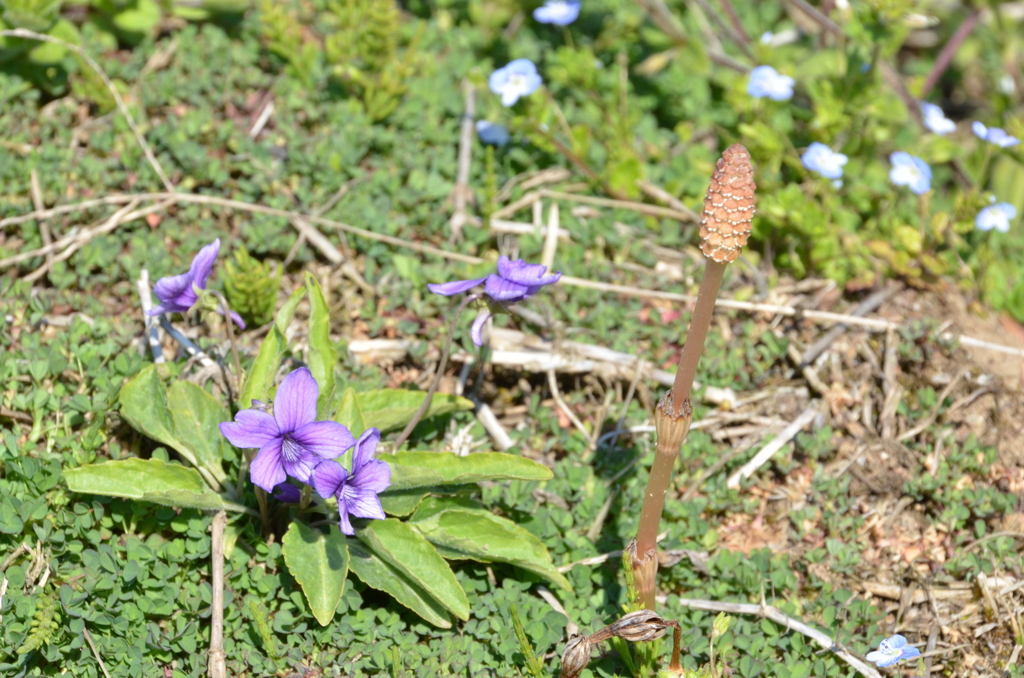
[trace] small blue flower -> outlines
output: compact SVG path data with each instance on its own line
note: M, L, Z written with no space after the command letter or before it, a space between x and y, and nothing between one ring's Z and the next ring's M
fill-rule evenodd
M840 179L843 175L843 167L848 161L848 157L844 154L832 151L827 145L819 142L813 142L801 158L803 165L809 170L817 172L829 179Z
M924 124L927 129L938 135L944 135L956 131L956 123L946 117L942 109L937 105L927 102L922 101L920 104Z
M980 210L975 220L975 225L978 230L987 231L994 229L1004 233L1009 230L1010 220L1014 219L1017 215L1017 210L1014 205L1005 202L993 204Z
M513 61L492 73L489 79L489 86L491 91L501 96L502 104L507 107L514 105L519 98L531 94L539 88L542 83L542 77L538 74L535 64L528 59L522 58Z
M1019 144L1020 140L1011 136L1001 128L987 128L982 122L976 121L972 124L972 129L975 135L981 139L1002 148L1006 148Z
M889 177L892 182L899 186L906 186L917 195L921 195L929 191L932 174L930 167L921 159L902 151L891 153L890 160L893 166L890 171Z
M483 120L478 120L475 124L478 137L481 143L498 147L502 147L508 143L510 139L510 134L508 128L503 125Z
M774 33L770 31L766 31L759 37L759 42L764 45L771 45L774 37Z
M762 65L752 69L747 87L748 94L756 98L767 97L776 101L783 101L792 98L795 81L792 77L779 74L772 66Z
M534 10L533 15L536 20L541 23L563 26L571 24L578 18L582 3L578 0L547 0L543 6Z
M917 657L921 654L918 649L907 645L907 640L904 636L896 634L880 642L878 650L867 654L866 659L874 663L880 668L891 666L903 660Z

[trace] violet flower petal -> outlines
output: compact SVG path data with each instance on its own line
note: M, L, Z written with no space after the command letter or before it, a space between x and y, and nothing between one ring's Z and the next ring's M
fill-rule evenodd
M216 238L211 244L201 248L192 261L189 272L192 277L193 282L201 289L206 289L206 283L212 271L214 264L219 252L220 243L220 239Z
M344 505L346 513L362 518L384 520L386 517L376 492L353 487L351 484L346 484L342 491L342 496L339 500L339 507Z
M240 410L236 415L234 422L224 422L219 425L221 432L233 446L240 448L261 448L272 440L280 435L279 429L274 417L267 413L253 409Z
M374 427L366 430L355 444L355 449L353 453L352 464L353 472L357 474L360 468L372 460L381 437L380 430Z
M337 494L342 488L345 483L347 476L347 471L341 464L335 461L323 461L316 466L311 478L313 487L319 496L326 499Z
M339 508L339 526L342 533L349 536L354 535L354 530L351 523L348 511L343 501L339 500L338 506Z
M149 315L157 315L161 313L184 312L188 311L197 300L197 296L192 288L192 276L188 273L160 278L154 286L154 291L161 304L150 311Z
M391 470L389 465L384 461L372 459L354 473L347 485L362 491L377 493L382 492L391 485Z
M282 483L276 487L272 495L275 499L284 503L299 503L301 500L301 490L296 486L286 483Z
M240 329L246 329L246 325L239 314L234 311L229 312L230 317Z
M281 438L275 438L262 447L250 465L250 477L253 483L270 493L276 486L286 481L287 475L283 467L282 450L282 442Z
M326 421L315 421L302 426L290 434L290 438L308 451L324 459L334 459L342 455L355 444L355 440L348 428L337 422L324 420Z
M279 387L274 399L274 415L282 434L294 432L299 428L314 421L316 417L316 405L319 392L317 383L311 374L308 368L300 368L289 373L284 379Z
M481 309L474 320L471 327L471 339L476 346L483 346L483 339L482 332L486 322L492 315L487 309Z
M524 299L528 296L528 290L527 286L503 278L498 275L492 274L488 276L485 285L485 291L488 296L498 301L520 301Z
M313 453L293 439L291 435L285 435L282 440L281 454L283 470L290 476L302 482L308 483L315 467L321 462L322 458Z
M485 281L487 277L477 279L454 281L445 283L433 284L428 284L428 289L432 292L446 296L452 296L469 290Z
M499 260L497 265L498 275L507 280L527 286L541 286L551 284L558 281L561 276L561 271L546 276L547 267L541 264L530 264L522 260L511 261L503 255Z

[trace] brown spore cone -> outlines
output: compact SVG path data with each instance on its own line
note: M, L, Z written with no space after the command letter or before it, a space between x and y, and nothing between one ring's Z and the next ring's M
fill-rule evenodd
M701 248L704 254L715 262L724 263L732 262L738 257L750 234L755 207L755 186L750 154L742 144L734 144L723 152L722 157L718 160L706 194L701 220Z

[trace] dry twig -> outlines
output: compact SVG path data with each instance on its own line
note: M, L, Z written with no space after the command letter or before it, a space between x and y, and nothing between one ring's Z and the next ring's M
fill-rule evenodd
M819 413L818 405L813 404L808 407L788 426L775 438L760 451L746 464L730 476L727 481L727 487L732 488L738 487L741 480L750 476L789 442L807 425L811 423Z
M867 678L882 678L879 672L839 645L824 633L786 615L775 607L764 604L747 604L720 602L708 600L679 598L672 600L686 608L716 612L723 612L737 614L753 615L768 619L782 626L787 630L793 630L809 638L825 650L832 652L861 674Z

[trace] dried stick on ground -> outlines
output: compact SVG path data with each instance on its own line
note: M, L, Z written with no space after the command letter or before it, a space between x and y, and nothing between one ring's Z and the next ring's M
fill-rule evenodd
M556 374L554 370L548 370L547 375L548 383L553 399L572 424L582 433L585 438L589 438L590 434L582 422L564 401L561 396L558 387Z
M812 422L819 412L817 404L813 404L808 407L788 426L780 434L757 453L753 459L730 476L727 481L727 487L734 489L739 486L741 480L750 476L795 437L804 427Z
M807 349L800 358L799 365L803 366L808 365L824 352L843 334L850 328L847 324L839 324L831 329L824 337L816 342ZM864 316L875 311L898 291L899 287L893 285L871 295L851 311L850 315L859 317Z
M101 199L90 200L0 220L0 228L104 205L112 205L151 200L211 205L283 218L290 221L296 217L303 217L309 222L398 247L451 260L474 264L484 263L482 258L455 252L360 228L330 219L233 200L211 196L182 193L143 193L132 195L115 194ZM847 314L806 310L790 306L748 302L718 298L715 307L751 312L794 317L821 323L843 323L875 332L901 329L901 324L882 319L860 318ZM663 299L693 303L695 296L603 282L563 275L560 284L638 297ZM984 341L969 336L945 332L939 337L947 341L958 341L960 345L1024 357L1024 350ZM0 260L0 269L63 247L74 239L76 233L49 246ZM159 208L146 208L149 212ZM141 210L134 215L142 216Z
M40 211L45 210L45 205L43 200L41 188L38 175L36 168L30 169L30 187L33 204L35 210ZM46 246L51 245L53 241L48 220L42 219L38 224L43 245ZM52 253L47 254L47 261L52 267Z
M150 165L161 181L166 190L173 193L176 189L167 176L145 139L119 92L105 72L89 54L79 46L58 38L21 28L0 31L0 37L15 37L58 44L80 56L94 71L99 76L114 99L120 112L124 117Z
M541 263L549 272L554 269L554 262L557 251L558 243L558 234L560 230L559 225L560 221L558 204L552 201L549 211L549 216L541 258Z
M144 331L155 363L161 365L164 361L156 323L149 313L152 308L148 269L142 268L137 284L137 290L139 294L143 313Z
M110 678L110 675L106 668L104 663L95 645L91 634L87 628L83 628L83 635L91 649L95 658L97 661L105 677L106 678Z
M775 622L789 630L793 630L809 638L824 649L832 652L864 676L868 678L882 678L878 671L843 648L838 646L835 641L824 633L786 615L776 608L763 604L744 604L719 602L708 600L679 598L672 601L690 609L760 616Z
M226 511L221 510L213 518L211 532L211 548L212 568L211 581L212 593L211 616L211 628L208 673L209 678L226 678L225 655L223 643L224 599L224 535L227 519Z
M505 451L514 446L514 442L498 421L496 416L487 404L475 400L476 406L475 413L478 420L491 436L497 450L500 451Z
M463 81L463 91L465 106L461 127L458 154L458 163L456 183L453 190L452 197L454 212L449 222L450 230L449 242L454 243L461 238L463 226L468 222L467 207L472 195L472 191L469 184L472 155L473 134L475 125L476 91L469 79Z

